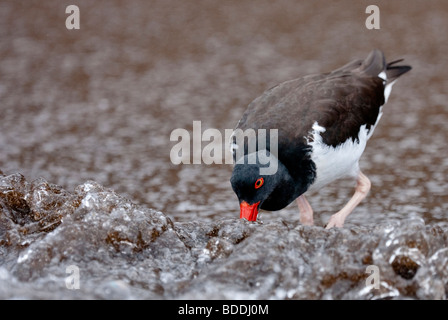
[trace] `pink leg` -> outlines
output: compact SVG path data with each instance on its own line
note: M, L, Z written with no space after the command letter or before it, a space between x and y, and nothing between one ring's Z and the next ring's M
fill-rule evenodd
M300 222L304 225L312 225L314 224L313 217L313 211L309 203L303 194L296 199L296 200L299 210L300 218Z
M350 200L340 211L333 215L331 217L325 229L329 229L335 226L338 227L343 227L346 218L367 195L371 187L371 183L369 179L360 171L357 180L357 185L354 194Z

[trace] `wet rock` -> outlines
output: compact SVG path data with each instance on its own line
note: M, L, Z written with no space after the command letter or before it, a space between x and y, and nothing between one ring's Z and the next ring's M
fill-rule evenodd
M2 204L1 205L5 211L8 211L10 215L13 222L22 226L28 223L35 221L31 214L31 210L28 205L22 194L18 192L10 190L5 189L1 191L0 196Z
M22 175L1 176L0 219L0 298L63 298L170 299L174 298L197 299L211 298L218 299L406 299L445 299L448 280L448 224L427 225L420 219L397 221L378 225L326 230L318 226L302 226L292 221L278 220L254 223L239 219L223 219L211 222L195 221L173 223L164 213L133 203L126 198L92 181L87 182L69 192L42 179L27 182ZM72 266L79 268L80 286L79 290L68 290L66 282ZM370 265L376 267L379 273L377 286L373 286L367 269Z
M24 197L24 193L26 192L25 179L21 174L0 177L0 205L5 213L8 214L11 219L15 224L24 225L33 221L34 220L31 214L31 210L26 201Z
M411 279L414 277L420 266L414 261L410 258L406 256L397 256L393 261L391 265L396 274L401 276L402 278L407 279Z

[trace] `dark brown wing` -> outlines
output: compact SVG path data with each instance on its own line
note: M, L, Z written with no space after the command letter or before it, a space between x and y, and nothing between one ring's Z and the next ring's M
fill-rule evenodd
M385 102L384 92L385 86L391 81L386 81L378 75L384 71L383 77L388 76L392 81L402 74L410 70L410 66L391 66L396 62L386 64L383 52L374 49L365 60L356 60L330 73L309 76L285 82L268 90L250 104L237 125L237 129L278 129L278 141L279 159L289 169L298 167L301 161L306 161L308 147L306 138L310 133L315 122L326 129L322 136L323 142L334 147L350 139L357 140L361 125L366 125L368 130L377 122L380 108ZM266 146L269 150L269 138Z
M237 127L243 130L250 128L255 129L279 129L279 139L286 143L306 143L305 137L311 132L312 125L316 122L327 130L322 138L326 144L336 146L350 138L357 139L360 127L365 124L368 128L376 122L380 106L384 104L384 87L383 80L377 76L384 68L382 55L377 60L381 61L379 68L365 68L362 61L355 61L331 73L309 76L285 82L267 91L261 96L253 101L248 107ZM370 75L373 69L379 72L374 76Z

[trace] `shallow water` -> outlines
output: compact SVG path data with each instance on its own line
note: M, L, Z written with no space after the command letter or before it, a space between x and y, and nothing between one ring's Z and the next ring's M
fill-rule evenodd
M346 1L269 2L229 1L222 3L206 1L77 1L81 11L81 30L65 29L65 6L57 1L18 1L0 2L0 168L3 172L0 188L0 297L53 298L341 298L360 299L383 298L446 298L448 278L447 233L448 202L447 99L448 93L446 39L448 3L441 1L381 3L381 30L365 29L365 4ZM248 103L272 85L309 73L330 71L354 58L364 57L374 47L384 50L388 61L401 58L414 67L394 87L383 117L361 160L361 169L373 181L371 193L349 218L344 229L326 231L321 227L350 197L354 181L342 180L308 197L316 213L316 227L300 227L295 204L279 212L261 214L262 223L240 222L238 204L229 184L231 165L173 165L170 161L170 132L178 127L192 130L193 120L202 120L202 128L233 129ZM68 290L64 284L68 265L78 265L81 273L81 290ZM381 272L381 288L372 290L365 286L367 265L377 265Z

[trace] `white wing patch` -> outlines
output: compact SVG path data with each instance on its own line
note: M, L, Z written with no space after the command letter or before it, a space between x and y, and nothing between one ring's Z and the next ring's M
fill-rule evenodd
M396 80L392 81L394 82L389 83L385 86L384 95L385 99L385 103L387 103L389 97L392 89L392 86L395 84Z
M378 77L382 79L383 79L383 84L385 85L384 94L385 99L385 103L387 103L389 97L392 89L392 87L396 80L395 80L390 83L386 84L387 82L387 75L384 69L383 71L378 74Z
M307 139L308 143L312 148L311 158L316 166L316 178L309 190L317 190L334 181L345 176L356 176L359 172L359 160L365 148L368 139L369 131L365 125L361 126L358 136L359 141L353 141L351 137L335 148L324 143L321 134L326 129L315 122L312 128L310 135Z

